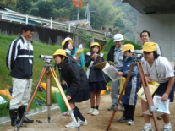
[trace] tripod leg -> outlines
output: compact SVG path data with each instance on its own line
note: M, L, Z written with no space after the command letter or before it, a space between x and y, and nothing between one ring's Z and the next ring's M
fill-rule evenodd
M150 111L152 114L153 119L156 129L156 131L160 131L160 129L159 125L157 121L156 114L156 109L152 109L154 108L154 105L152 97L149 89L149 85L146 78L144 70L142 63L137 63L137 68L138 66L140 78L145 92L146 99L148 103L150 110Z
M50 123L51 119L51 113L50 109L52 104L52 79L51 70L47 72L49 73L46 74L46 101L47 109L48 119L48 123Z
M123 93L126 88L127 85L129 81L130 76L134 68L134 65L136 64L133 63L129 71L129 73L126 80L124 85L123 88L123 89L118 100L117 106L119 104L123 96ZM112 116L108 124L106 131L108 131L112 123L112 121L115 115L116 111L115 110L112 112Z
M32 94L31 97L29 104L26 111L27 113L30 109L30 107L36 95L36 93L41 83L41 81L43 77L46 72L46 68L45 67L42 71L41 75L36 84Z
M48 118L48 123L50 123L51 119L51 112L50 108L52 107L48 106L47 108Z

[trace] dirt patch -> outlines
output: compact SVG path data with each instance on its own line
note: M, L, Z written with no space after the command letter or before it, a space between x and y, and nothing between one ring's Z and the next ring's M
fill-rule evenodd
M86 126L82 126L80 127L81 131L105 131L108 123L111 117L112 113L111 111L107 111L107 109L111 104L111 97L109 93L108 95L104 96L102 96L101 104L99 110L100 114L96 116L92 116L86 113L89 111L89 101L84 102L75 104L79 107L79 108L82 113L88 121L88 125ZM63 116L59 109L57 109L52 111L51 123L47 123L47 113L41 113L34 116L29 117L35 120L35 122L34 123L26 124L28 128L21 128L20 131L77 131L77 129L73 129L69 128L70 129L65 128L66 124L71 122L72 120L70 116ZM138 100L137 105L135 111L135 121L134 119L135 124L133 126L129 126L125 123L118 123L117 120L118 118L122 117L122 113L120 108L119 111L117 111L112 123L110 131L140 131L144 126L144 120L142 116L140 100ZM175 108L175 104L173 101L170 105L171 116L170 116L173 127L175 130L175 114L174 110ZM7 123L0 126L0 131L17 131L17 129L10 126L10 123ZM163 127L163 120L158 120L161 130ZM43 123L37 123L36 120L39 120ZM151 120L152 125L154 126L153 120Z

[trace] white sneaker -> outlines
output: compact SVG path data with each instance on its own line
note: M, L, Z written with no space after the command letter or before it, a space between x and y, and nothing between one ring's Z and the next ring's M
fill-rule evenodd
M134 125L134 121L133 120L129 120L128 123L128 125Z
M155 130L151 127L146 127L146 126L141 130L144 131L153 131Z
M172 125L164 125L164 127L162 131L172 131Z
M85 121L80 120L77 122L81 125L87 125L88 124L86 118Z
M69 128L75 128L78 126L79 127L80 126L79 122L77 126L76 126L74 122L70 122L72 123L69 123L64 127Z
M99 111L97 109L93 109L95 110L90 114L94 116L95 116L99 114Z
M87 113L90 114L95 110L92 108L89 109L91 110Z

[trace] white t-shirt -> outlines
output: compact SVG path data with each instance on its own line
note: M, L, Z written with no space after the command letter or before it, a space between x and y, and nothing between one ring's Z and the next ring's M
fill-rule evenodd
M152 66L151 68L149 64L146 60L145 62L145 59L141 59L143 60L143 65L145 72L146 75L152 79L156 80L159 83L166 83L168 80L168 78L173 77L174 77L173 70L172 72L172 67L168 60L166 59L168 58L162 57L159 56L152 65Z

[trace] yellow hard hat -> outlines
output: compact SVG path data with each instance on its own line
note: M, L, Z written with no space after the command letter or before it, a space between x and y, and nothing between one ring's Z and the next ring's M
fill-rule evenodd
M67 57L66 53L63 49L60 49L56 50L56 52L51 56L54 57L58 55L61 55Z
M102 48L101 47L99 43L98 42L94 42L90 47L96 46L100 46L99 47L100 52Z
M62 43L62 46L64 46L67 41L70 41L73 46L73 42L71 38L69 37L67 37L67 39L66 37Z
M125 44L127 45L123 45L123 51L121 52L129 51L130 50L134 50L134 46L130 44Z
M145 42L143 46L143 47L142 51L147 52L151 52L156 51L157 47L156 43L154 42Z

